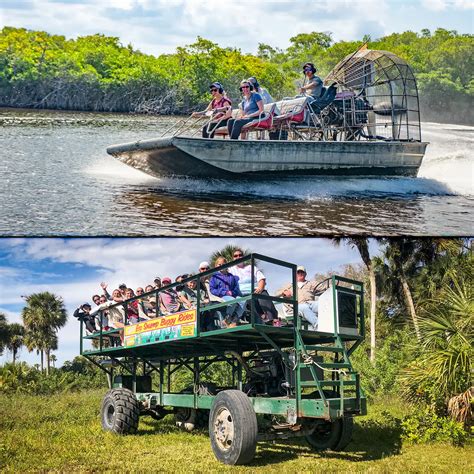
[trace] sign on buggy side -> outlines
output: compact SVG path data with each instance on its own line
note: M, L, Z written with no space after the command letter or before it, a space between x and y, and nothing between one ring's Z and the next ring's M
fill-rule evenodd
M196 310L193 309L166 316L132 325L125 326L124 330L125 342L125 347L132 347L152 343L157 343L166 341L186 338L196 336L197 321Z

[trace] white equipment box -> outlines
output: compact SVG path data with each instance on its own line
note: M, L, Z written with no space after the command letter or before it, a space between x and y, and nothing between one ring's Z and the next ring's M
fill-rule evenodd
M330 333L336 333L344 335L358 335L357 318L357 314L358 302L355 294L338 289L330 287L318 298L318 331ZM334 300L336 303L336 310L337 318L334 317ZM333 290L336 294L336 299L333 298ZM336 328L334 325L336 321Z

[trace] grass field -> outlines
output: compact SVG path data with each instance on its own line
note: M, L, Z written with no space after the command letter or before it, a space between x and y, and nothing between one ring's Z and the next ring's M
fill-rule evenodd
M171 415L159 422L147 417L141 418L138 435L119 436L103 432L100 425L99 410L103 391L89 391L47 397L20 395L0 397L0 471L12 472L33 471L131 471L146 472L150 471L199 472L205 471L262 472L435 472L472 472L474 449L472 445L460 448L442 444L405 446L401 441L399 429L384 412L389 407L390 414L396 418L404 414L404 408L396 399L371 405L368 416L357 419L353 440L344 452L314 453L303 440L259 444L254 462L246 467L231 467L220 464L215 460L207 434L203 432L184 433L175 428Z

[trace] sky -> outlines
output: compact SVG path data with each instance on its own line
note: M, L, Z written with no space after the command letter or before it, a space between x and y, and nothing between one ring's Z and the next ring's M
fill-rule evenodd
M11 26L44 31L72 38L98 33L119 37L123 45L129 44L145 53L155 55L174 52L176 47L193 43L198 36L211 40L224 47L238 47L244 52L255 53L260 42L276 47L287 48L291 37L300 33L315 31L332 31L335 41L360 39L367 34L374 39L391 33L409 30L416 31L427 28L433 31L439 27L464 33L473 33L474 2L470 0L253 0L23 0L0 0L0 26Z
M59 364L72 359L79 354L79 326L72 314L77 307L86 302L91 302L91 296L101 291L99 284L103 281L107 282L111 291L123 282L133 289L151 283L156 276L169 276L173 279L180 274L196 272L201 262L207 259L212 253L228 244L234 244L258 253L305 266L310 277L317 273L324 273L330 270L336 271L346 264L361 264L358 252L346 245L336 247L329 239L253 238L237 238L233 239L217 238L132 238L78 238L66 239L44 238L10 239L0 239L0 311L6 315L9 323L21 322L21 311L25 303L22 297L36 292L49 291L63 298L68 314L68 322L59 332L59 348L55 354ZM265 272L270 293L290 280L290 273L268 264L262 264L261 268ZM39 356L22 348L19 359L34 365L39 362ZM11 354L7 352L0 358L0 364L11 359ZM374 241L371 246L372 253L377 251L377 245Z

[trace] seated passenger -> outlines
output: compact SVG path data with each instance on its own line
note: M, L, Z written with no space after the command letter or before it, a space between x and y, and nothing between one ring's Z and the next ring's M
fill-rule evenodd
M199 117L207 114L212 113L210 122L205 125L202 130L202 138L213 138L217 128L226 126L232 114L232 104L230 99L224 95L223 86L218 82L214 82L209 86L211 94L213 98L207 107L204 112L193 112L192 117Z
M219 271L212 275L209 281L210 291L212 294L221 298L225 301L231 301L243 295L242 294L239 287L238 278L234 275L226 268ZM246 302L240 302L240 303L227 306L227 314L225 319L223 322L224 327L235 327L239 322L245 310ZM216 267L223 265L228 261L223 257L218 257L215 263Z
M323 82L319 76L315 75L316 69L313 63L306 63L303 67L303 71L305 76L305 80L304 85L300 88L300 92L305 95L310 96L314 99L318 99L322 95L323 87Z
M179 312L182 308L182 306L177 293L173 287L169 289L160 291L159 295L160 307L161 312L165 315L174 313ZM164 286L171 284L171 278L165 276L162 280L163 287Z
M90 314L91 312L91 306L89 303L85 303L74 311L73 316L79 320L84 322L86 330L86 333L90 334L98 331L95 324L95 320L94 316Z
M135 301L128 302L127 305L127 314L128 324L135 324L139 322L138 300L133 300ZM125 300L128 300L136 296L134 292L131 288L127 288L125 292Z
M149 318L156 318L156 295L154 294L147 297L141 298L140 302L142 310ZM152 285L147 285L145 288L145 293L153 292L154 288Z
M256 119L264 113L264 104L262 98L258 93L253 91L253 87L251 83L247 81L242 81L239 88L243 96L243 100L239 107L241 109L240 114L240 118L236 119L229 119L227 126L229 134L231 139L238 139L241 133L242 127L248 123Z
M258 93L262 98L264 105L275 102L274 101L274 100L270 94L269 93L267 89L261 86L260 85L255 77L251 77L247 80L253 85L254 91Z
M298 266L296 275L297 285L297 290L298 312L302 318L309 322L310 325L309 330L317 330L318 320L318 301L314 301L317 295L316 290L318 283L314 280L310 281L306 280L306 270L304 266ZM276 296L281 296L287 298L292 298L292 283L290 283L276 291ZM292 307L290 305L285 313L292 314Z
M252 266L249 260L245 262L242 262L231 268L232 273L238 277L239 287L243 296L250 295L252 292ZM256 323L266 323L273 324L273 321L278 322L278 313L272 301L264 299L257 299L255 302L255 309L257 313ZM264 274L254 265L254 281L256 285L253 291L254 293L259 294L268 295L268 293L265 289L266 281ZM234 259L241 259L244 255L242 249L236 248L233 254Z

